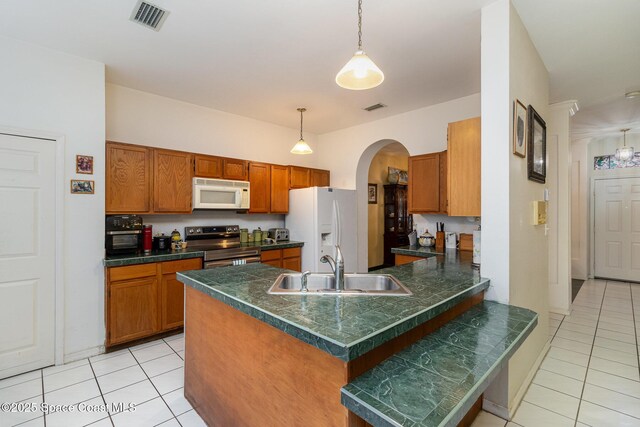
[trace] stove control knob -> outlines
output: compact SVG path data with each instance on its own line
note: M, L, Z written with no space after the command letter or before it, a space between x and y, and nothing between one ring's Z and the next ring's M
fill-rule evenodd
M196 231L196 233L202 233L202 229L201 228L197 228Z
M189 229L188 232L189 234L193 234L194 233L194 229Z

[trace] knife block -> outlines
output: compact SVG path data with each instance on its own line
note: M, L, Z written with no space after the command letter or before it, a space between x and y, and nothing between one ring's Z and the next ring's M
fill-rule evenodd
M437 232L436 231L436 236L435 249L440 252L444 251L445 245L445 233L441 231Z

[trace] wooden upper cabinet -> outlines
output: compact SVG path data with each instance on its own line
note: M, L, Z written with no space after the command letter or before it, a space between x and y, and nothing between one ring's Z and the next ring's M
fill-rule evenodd
M155 149L153 154L154 156L154 184L153 211L157 213L192 213L192 155L189 153L167 150Z
M408 209L409 213L440 213L440 161L441 153L433 153L422 155L409 157Z
M249 171L250 193L250 204L249 213L269 213L271 208L271 165L263 163L250 162L248 167Z
M453 216L481 216L481 121L479 117L469 119L448 124L448 182L447 186L448 198L448 215Z
M246 181L248 178L248 162L244 160L228 158L222 158L222 178L226 179Z
M107 141L106 146L106 214L131 213L147 213L151 211L152 167L152 149L145 147L123 144L119 144Z
M289 168L286 166L274 165L270 165L271 171L271 183L270 187L271 195L271 213L288 213L289 205Z
M439 193L440 197L440 208L438 213L446 215L448 214L448 155L446 150L440 153L439 161L440 171L440 189Z
M310 169L302 167L294 166L289 166L289 175L290 181L289 188L293 189L300 188L306 188L310 186Z
M223 172L222 168L223 160L221 157L209 156L197 154L194 156L195 166L195 177L212 178L222 178Z
M318 187L326 187L330 186L330 171L326 170L315 169L311 169L310 174L310 186L313 187L317 186Z

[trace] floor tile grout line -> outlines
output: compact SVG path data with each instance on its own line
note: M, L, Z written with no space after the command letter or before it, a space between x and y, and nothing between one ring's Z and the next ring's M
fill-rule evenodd
M539 371L544 371L552 374L561 376L565 378L570 379L577 381L581 381L581 380L559 373L540 367L538 370ZM557 360L559 359L555 359L553 360ZM580 365L576 365L574 366L578 366Z
M573 395L567 393L553 388L548 386L543 385L538 383L532 382L532 384L534 384L538 386L546 389L551 390L564 395L567 396L571 397L577 400L580 398ZM580 380L575 380L578 381Z
M173 416L181 427L182 427L182 425L175 414L171 408L167 403L164 398L164 397L159 391L156 386L151 379L151 378L140 364L139 362L138 362L145 375L158 394L160 398ZM131 353L134 358L137 362L137 359L131 350L130 351ZM165 422L170 420L166 420L162 422ZM164 343L164 338L163 341ZM176 368L179 369L181 368ZM171 371L166 371L169 372Z
M638 397L631 395L627 393L621 392L608 387L605 387L601 385L588 382L590 385L596 387L604 389L629 397L639 400L640 400L640 397ZM587 400L585 400L591 402L589 403L594 403ZM615 410L619 413L620 411ZM636 418L640 418L640 417L633 417ZM598 371L601 372L603 371Z
M167 342L163 339L164 343L169 346L178 357L184 361L183 357L178 354L178 352Z
M635 312L635 308L633 298L633 286L630 282L629 284L631 296L632 315L633 317L633 324L635 335L636 343L636 354L638 362L638 371L640 377L640 346L639 348L640 343L638 341L638 331L636 321Z
M36 377L22 381L19 382L8 386L0 387L0 391L5 389L23 384L27 382L39 380L37 379L42 378L42 373L40 372L40 375ZM42 371L42 368L38 369L35 369L32 371L27 372L13 376L5 378L0 381L3 381L16 377L23 375L29 374L33 372L38 371Z
M577 425L584 395L584 391L587 383L587 379L591 358L590 354L589 357L582 386L582 388L579 400L576 414L576 418L574 421L574 427L577 427ZM601 301L601 305L606 293L608 282L605 282L605 287ZM591 353L593 353L593 347L595 343L596 336L594 336L591 348ZM596 324L596 330L600 319L600 315L602 310L600 310Z
M632 418L636 420L640 420L640 418L633 416L615 409L613 409L598 403L592 402L588 400L584 400L584 401L596 406L603 408L612 412L614 412Z
M101 388L99 381L98 383L97 377L92 365L91 361L88 359L89 365L94 376L94 379L100 393L100 397L102 401L105 406L107 405L106 400L104 397L104 393L102 391L102 386ZM107 416L109 419L111 423L112 427L114 426L113 420L111 418L110 412L111 411L107 410Z
M560 416L569 420L572 420L572 418L565 415L559 413L550 409L543 407L535 403L530 402L524 399L523 397L523 402L526 402L530 404L531 405L535 406L544 410ZM576 419L572 421L576 421L578 412L576 412Z

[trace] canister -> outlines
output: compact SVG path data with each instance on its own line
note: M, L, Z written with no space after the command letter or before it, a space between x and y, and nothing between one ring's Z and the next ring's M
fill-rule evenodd
M248 238L249 232L248 234L248 229L244 228L243 228L241 229L240 230L240 242L242 243L246 243L248 242Z
M253 238L255 242L261 242L262 240L262 232L260 228L253 230Z

